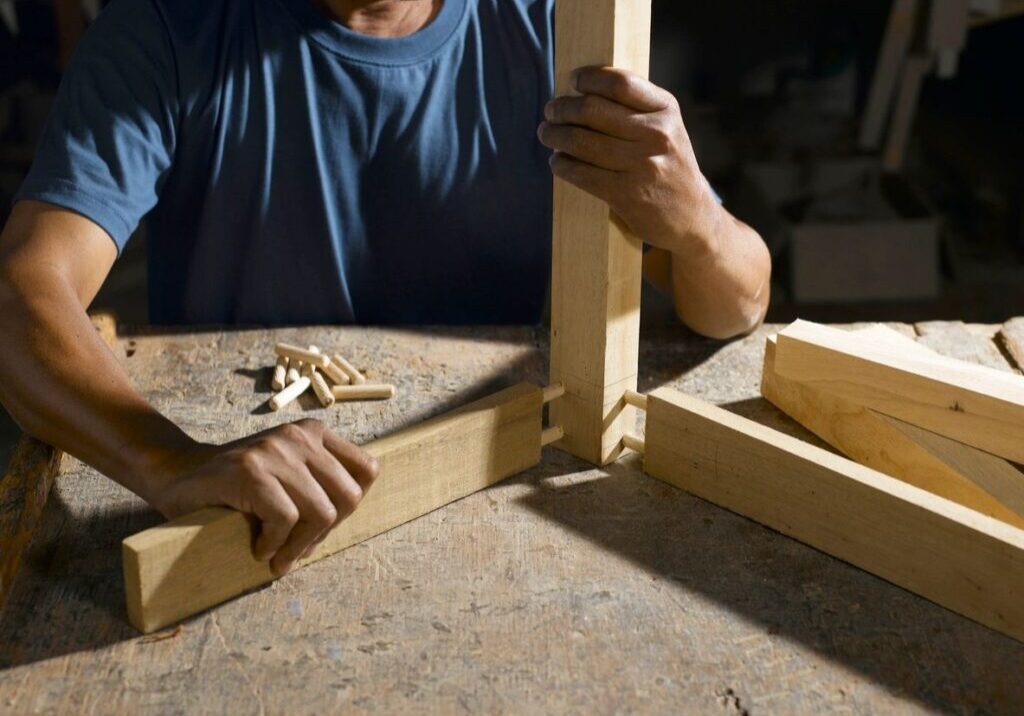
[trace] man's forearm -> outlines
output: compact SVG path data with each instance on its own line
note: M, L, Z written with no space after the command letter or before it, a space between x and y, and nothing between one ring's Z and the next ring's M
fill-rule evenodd
M738 220L711 198L685 236L678 237L677 246L671 253L671 290L677 314L681 320L694 330L709 337L724 339L747 333L755 329L764 320L770 297L771 260L766 246L755 230Z
M170 455L191 449L196 443L145 401L132 386L122 366L96 333L73 289L58 276L48 276L40 269L28 287L8 270L0 279L0 360L0 400L24 431L75 456L149 500L156 489L162 462Z

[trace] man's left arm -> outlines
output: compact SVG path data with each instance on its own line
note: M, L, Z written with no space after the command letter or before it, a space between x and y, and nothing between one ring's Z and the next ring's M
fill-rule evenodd
M607 202L634 234L653 247L645 258L645 273L663 288L671 291L679 318L693 330L713 338L728 338L750 332L763 322L769 301L771 261L767 248L757 232L734 217L722 206L700 170L676 99L668 92L633 73L616 69L587 67L574 73L574 85L580 95L555 98L548 104L538 134L542 143L553 150L552 173Z

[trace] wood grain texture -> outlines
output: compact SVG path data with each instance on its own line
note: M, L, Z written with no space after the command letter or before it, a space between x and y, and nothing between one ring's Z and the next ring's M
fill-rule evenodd
M833 447L854 461L987 515L1024 529L1024 477L1010 462L874 411L857 404L779 376L775 371L775 340L768 338L762 380L762 395L784 412ZM893 331L880 326L879 329L853 332L860 341L881 340L907 351L933 355L928 349Z
M63 459L63 453L35 439L23 434L0 481L0 613L3 607L44 510L53 483L60 471ZM117 341L115 316L108 313L97 313L91 317L94 326L107 345L113 347Z
M1024 701L1024 645L810 547L643 474L636 455L607 468L592 467L559 450L548 450L537 467L190 619L175 638L148 644L125 619L120 545L124 537L163 522L142 500L73 458L66 461L0 623L0 711L7 713L362 713L715 713L742 709L807 716L838 712L854 714L1015 713ZM404 328L310 326L268 330L134 331L120 340L135 353L123 361L144 396L199 440L221 443L292 421L299 409L355 442L366 443L524 380L543 385L548 373L547 332L535 327ZM640 349L644 391L666 384L733 410L802 440L818 440L758 395L765 338L783 327L770 325L725 346L672 328L647 333ZM373 367L369 379L395 382L399 393L388 403L351 403L322 411L308 393L294 411L265 412L271 374L267 348L278 342L345 347L358 366Z
M778 375L835 395L893 417L1016 462L1024 462L1024 377L984 366L974 365L941 356L927 356L860 341L846 332L802 321L798 321L779 333L775 367Z
M573 454L596 464L609 463L621 454L621 436L635 423L635 409L624 404L623 393L637 388L642 260L642 240L628 232L606 203L556 177L554 184L554 203L550 382L564 383L567 395L552 404L552 423L564 427L567 436L558 444ZM649 68L651 17L651 0L558 0L556 4L556 95L572 94L571 74L576 68L593 65L618 67L646 76Z
M1024 531L1016 528L814 446L670 389L660 389L649 396L645 465L648 474L747 517L859 567L945 607L1017 639L1024 641Z
M542 389L524 383L397 434L370 443L364 448L380 462L380 476L356 511L334 529L313 554L298 565L304 566L421 516L539 463L541 446ZM245 515L228 509L206 509L129 537L123 543L125 587L130 622L142 632L152 632L275 579L268 564L252 557L253 524Z

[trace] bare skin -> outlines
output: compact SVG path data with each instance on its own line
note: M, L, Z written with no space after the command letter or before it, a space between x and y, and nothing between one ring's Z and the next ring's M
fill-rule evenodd
M715 338L729 338L752 331L763 321L769 303L771 262L767 248L757 232L730 215L716 200L697 163L677 100L669 93L635 74L618 69L590 67L577 70L573 80L579 96L558 97L549 103L537 134L544 145L554 150L550 166L555 175L608 202L635 234L656 249L644 258L647 275L672 295L679 318L696 332Z
M72 454L129 489L171 518L208 506L227 506L259 517L262 527L253 552L284 574L356 508L375 478L379 467L368 454L309 419L222 445L199 443L151 406L132 386L126 373L93 329L86 312L117 258L114 244L100 226L77 214L42 202L22 201L17 205L0 238L0 401L25 431ZM671 260L671 269L661 266L662 284L671 282L683 321L710 335L731 335L751 329L763 317L769 268L759 237L716 207L693 159L677 107L660 89L636 79L624 82L614 70L595 70L582 77L578 89L588 97L553 101L540 132L545 143L557 150L551 165L555 173L610 201L638 235L664 251L645 260L656 275L659 261ZM319 0L323 11L356 31L384 37L398 37L419 31L434 18L443 0Z

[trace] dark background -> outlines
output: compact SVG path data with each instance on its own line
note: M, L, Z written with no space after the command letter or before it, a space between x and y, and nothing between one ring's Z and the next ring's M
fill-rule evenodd
M770 321L788 321L798 316L827 321L951 319L995 323L1024 313L1024 213L1024 14L971 29L954 79L926 79L903 168L889 175L879 169L878 153L859 150L856 139L890 7L889 0L721 0L709 3L656 0L652 79L678 95L703 169L732 211L766 235L776 263ZM874 190L896 181L900 196L914 196L913 210L900 200L884 218L887 232L898 238L907 221L933 221L937 243L932 261L908 261L902 253L886 257L886 242L874 243L877 259L901 283L901 273L928 263L938 281L928 296L838 295L825 300L802 300L796 289L797 263L790 232L821 214L824 200L828 221L859 227L878 218L873 208ZM89 21L76 0L17 0L18 36L0 25L0 221L6 218L12 198L27 168L76 35ZM145 239L133 239L95 304L114 308L125 323L145 323ZM810 188L821 166L865 166L865 178L822 198ZM781 203L769 201L753 176L765 166L800 178L800 192ZM656 300L645 306L646 321L672 320ZM867 229L851 238L855 255L868 251ZM824 275L843 268L824 263L809 268ZM5 464L4 440L0 438L0 464ZM0 433L14 431L9 421Z

